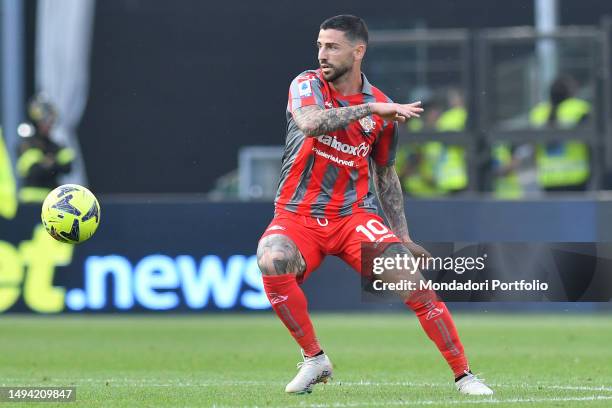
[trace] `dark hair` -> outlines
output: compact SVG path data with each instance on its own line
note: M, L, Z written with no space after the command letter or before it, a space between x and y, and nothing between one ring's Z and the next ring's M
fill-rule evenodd
M551 86L549 94L551 107L550 113L548 119L548 124L553 125L556 123L557 119L558 108L561 103L572 96L574 84L574 79L567 75L563 75L554 80Z
M320 29L324 30L331 29L338 30L344 32L348 39L352 41L360 40L368 44L368 30L366 24L361 18L351 15L339 15L327 19L320 25Z

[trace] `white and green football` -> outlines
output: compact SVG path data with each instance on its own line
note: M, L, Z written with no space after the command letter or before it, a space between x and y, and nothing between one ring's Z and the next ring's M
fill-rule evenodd
M58 187L49 193L43 203L41 216L43 224L50 235L57 240L62 242L75 244L85 241L93 236L99 225L100 221L100 206L95 196L86 188L82 186L74 184L67 184Z

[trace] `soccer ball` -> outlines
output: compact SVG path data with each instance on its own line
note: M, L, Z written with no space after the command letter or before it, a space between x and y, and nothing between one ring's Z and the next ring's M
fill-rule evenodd
M66 243L80 243L90 238L95 232L100 222L100 206L95 196L86 188L82 186L74 184L67 184L58 187L49 193L43 203L41 216L43 224L50 235L57 240Z

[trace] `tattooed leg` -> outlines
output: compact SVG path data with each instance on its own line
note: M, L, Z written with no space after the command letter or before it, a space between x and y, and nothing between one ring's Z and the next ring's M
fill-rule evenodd
M263 276L291 274L299 276L305 271L306 265L302 256L294 242L286 236L278 234L273 234L262 238L258 245L257 254L257 261Z
M316 337L314 329L307 310L307 300L296 279L306 271L306 263L294 242L284 235L274 234L265 237L260 240L257 252L257 260L263 276L264 289L273 309L303 350L306 356L314 356L321 353L321 348Z

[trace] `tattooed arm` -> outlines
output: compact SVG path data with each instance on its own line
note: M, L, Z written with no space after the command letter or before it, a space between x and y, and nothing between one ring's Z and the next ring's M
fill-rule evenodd
M387 120L397 120L403 122L408 118L413 117L418 117L420 112L423 110L420 106L420 102L409 104L383 103L375 102L340 108L324 109L317 105L310 105L299 108L292 113L297 126L305 135L314 137L322 135L344 127L354 121L362 118L371 114L376 114Z
M293 116L298 127L305 135L314 137L325 134L344 127L350 123L371 114L371 109L368 103L354 106L340 108L324 109L317 105L310 105L295 110Z
M374 175L375 185L380 203L386 216L391 228L395 235L405 243L408 250L416 257L422 256L429 257L431 256L427 250L412 241L409 234L404 209L404 198L402 193L400 181L394 166L379 166L374 163L375 168Z
M392 230L403 242L407 242L411 241L408 230L404 209L404 200L399 179L394 166L383 166L377 165L373 162L375 167L374 178L376 190L378 195L379 201L386 216Z

